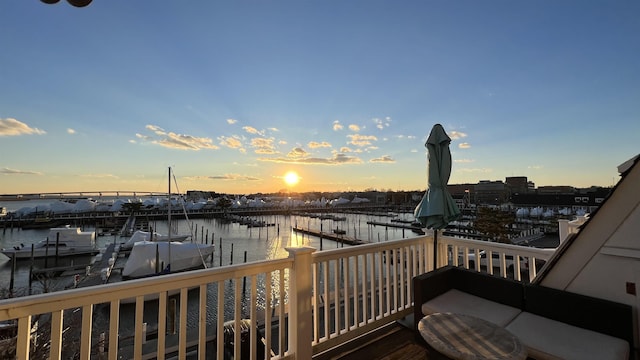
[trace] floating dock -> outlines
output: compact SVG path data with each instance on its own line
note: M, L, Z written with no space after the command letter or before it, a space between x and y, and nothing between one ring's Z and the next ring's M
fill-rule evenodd
M333 232L331 233L318 231L309 229L305 229L296 227L293 227L293 231L303 233L305 234L319 237L323 239L326 239L350 245L361 245L369 242L362 240L342 234L337 234Z

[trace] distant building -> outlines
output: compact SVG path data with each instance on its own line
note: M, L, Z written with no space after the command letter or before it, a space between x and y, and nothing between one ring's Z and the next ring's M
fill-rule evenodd
M505 183L509 189L512 194L517 193L528 193L530 189L530 185L533 185L533 183L529 182L526 176L518 176L516 177L506 177Z
M499 181L482 180L474 186L475 192L475 198L472 197L472 201L477 205L498 205L507 202L509 196L509 192L505 182Z

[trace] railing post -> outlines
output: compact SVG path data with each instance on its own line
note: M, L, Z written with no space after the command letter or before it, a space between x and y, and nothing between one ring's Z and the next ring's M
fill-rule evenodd
M289 351L293 352L295 359L311 359L313 354L312 347L313 334L312 317L312 262L313 264L312 253L317 250L312 247L289 247L285 249L289 252L289 257L293 259L293 269L290 275L289 310Z

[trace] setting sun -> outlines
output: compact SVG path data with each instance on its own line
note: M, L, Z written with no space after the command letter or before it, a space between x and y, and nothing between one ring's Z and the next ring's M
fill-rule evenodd
M293 171L290 171L285 174L284 179L285 183L289 186L293 186L297 184L299 182L300 178L297 173Z

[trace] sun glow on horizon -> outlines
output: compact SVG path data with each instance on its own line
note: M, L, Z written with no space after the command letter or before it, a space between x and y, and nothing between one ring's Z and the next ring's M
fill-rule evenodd
M290 171L285 174L283 179L288 186L294 186L300 181L300 177L299 176L296 172L292 171Z

